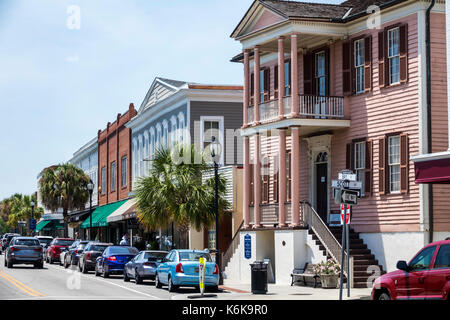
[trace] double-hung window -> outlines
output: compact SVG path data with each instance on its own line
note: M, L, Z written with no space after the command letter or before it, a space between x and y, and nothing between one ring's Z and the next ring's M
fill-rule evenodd
M316 69L315 77L317 92L318 96L325 96L326 94L326 60L325 51L321 51L321 52L316 53L315 60L316 66L315 71Z
M114 160L111 164L111 192L115 191L116 179L116 163Z
M290 61L286 61L284 65L285 70L284 71L285 80L284 78L285 86L285 90L284 94L285 96L289 96L291 93L290 88L291 90L291 86L290 81L291 80L290 73L291 72L290 68Z
M398 27L388 30L388 52L389 74L389 84L395 84L400 82L400 39L399 28Z
M361 39L354 42L354 61L356 84L355 89L356 87L356 93L359 93L364 92L365 88L364 87L364 64L365 60L364 53L364 39Z
M209 146L212 142L215 136L215 142L220 144L221 149L221 156L220 163L223 163L223 158L224 154L223 149L223 117L214 117L204 116L206 117L201 117L202 141L203 152L209 154Z
M357 180L361 182L362 182L361 195L364 196L365 184L365 171L366 167L365 162L366 156L365 152L366 148L366 142L364 141L362 142L356 142L354 145L354 156L355 154L354 161L355 161L354 166L357 176Z
M101 172L101 193L103 196L106 192L106 167L102 167Z
M127 183L127 156L123 156L121 160L121 185L122 187L126 187Z
M395 193L400 192L400 136L390 136L388 139L388 156L389 178L389 187L391 193Z

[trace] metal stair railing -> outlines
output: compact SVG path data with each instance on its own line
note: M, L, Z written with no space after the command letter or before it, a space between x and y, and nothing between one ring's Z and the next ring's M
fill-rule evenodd
M238 229L233 237L231 242L227 250L223 253L222 254L221 266L222 272L224 271L235 251L238 247L240 243L240 237L239 235L242 228L244 224L244 221L242 221Z
M328 254L337 261L338 264L341 265L342 249L341 245L318 214L307 201L302 201L301 204L302 215L305 223L314 233L319 239ZM350 256L350 284L353 288L353 257ZM347 271L347 254L345 251L344 256L344 266L340 266L344 268L344 272L348 280Z

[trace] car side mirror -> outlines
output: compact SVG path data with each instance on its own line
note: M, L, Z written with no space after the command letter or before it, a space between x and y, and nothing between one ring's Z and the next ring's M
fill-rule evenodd
M397 262L397 269L402 270L408 272L409 270L409 268L406 262L406 261L401 260Z

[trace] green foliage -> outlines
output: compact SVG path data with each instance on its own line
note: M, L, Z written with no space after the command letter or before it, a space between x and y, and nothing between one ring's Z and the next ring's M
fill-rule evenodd
M202 174L211 170L211 166L205 163L205 158L192 146L177 146L171 151L164 149L156 150L151 169L148 177L141 178L137 181L136 194L138 214L143 224L151 228L166 228L172 221L177 224L182 232L187 231L192 224L198 231L203 226L209 227L215 223L214 201L215 197L215 187L214 177L202 182ZM219 176L218 190L219 198L219 217L230 208L230 204L224 197L226 190L226 179Z
M44 207L49 210L56 211L60 208L62 208L64 218L66 218L68 212L77 209L83 209L89 198L89 193L87 189L87 185L90 179L84 172L84 171L69 163L66 163L51 167L45 169L41 178L39 181L39 189Z
M28 195L23 195L18 193L8 198L3 200L0 204L0 212L2 217L1 221L6 222L7 226L11 228L17 227L19 221L24 221L28 222L30 218L40 219L40 218L44 212L43 208L37 207L37 203L36 194ZM32 200L35 204L34 213L32 210L31 204Z

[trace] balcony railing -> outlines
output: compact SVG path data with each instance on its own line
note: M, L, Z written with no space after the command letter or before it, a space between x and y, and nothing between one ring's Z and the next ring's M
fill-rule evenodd
M300 117L309 117L318 119L337 118L344 118L344 98L336 96L299 95L299 111ZM277 120L279 116L278 100L272 100L259 104L259 113L260 123L268 122ZM292 97L288 96L283 98L284 102L284 116L289 116L291 113L291 105ZM248 109L248 123L251 124L254 122L254 106L250 106Z

